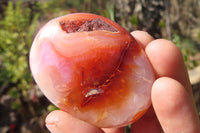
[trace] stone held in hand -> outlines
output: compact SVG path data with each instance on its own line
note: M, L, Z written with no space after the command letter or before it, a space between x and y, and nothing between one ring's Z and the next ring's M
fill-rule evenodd
M132 36L126 30L116 23L106 18L97 15L85 13L75 13L56 18L48 22L39 32L35 38L30 51L30 65L33 76L37 84L48 99L62 110L63 110L75 117L98 127L120 127L132 123L141 117L151 105L151 88L155 78L152 68L143 50Z

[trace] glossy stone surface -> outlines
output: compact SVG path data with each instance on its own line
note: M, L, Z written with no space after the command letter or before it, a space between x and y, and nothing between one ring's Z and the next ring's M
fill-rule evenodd
M151 93L151 87L154 80L154 74L150 64L144 52L131 35L123 28L114 22L106 18L94 14L76 13L56 18L48 22L39 32L35 38L30 53L30 65L33 76L36 82L42 91L49 100L61 109L82 120L99 127L118 127L130 124L140 118L147 110L151 103L150 95Z

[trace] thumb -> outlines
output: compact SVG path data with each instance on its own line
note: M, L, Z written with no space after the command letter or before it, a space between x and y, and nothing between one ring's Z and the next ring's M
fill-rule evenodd
M52 133L102 133L104 132L100 129L85 122L80 120L73 117L67 113L63 111L59 110L55 110L57 111L54 111L49 114L48 115L46 119L46 126L50 131Z
M152 90L152 103L159 121L165 133L180 133L178 132L185 133L199 133L200 131L200 123L195 108L192 96L186 91L186 87L185 89L182 84L175 80L170 78L163 77L156 80L153 85Z

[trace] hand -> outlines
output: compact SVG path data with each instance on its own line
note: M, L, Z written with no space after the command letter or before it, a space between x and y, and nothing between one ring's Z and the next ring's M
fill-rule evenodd
M200 133L200 124L193 99L192 92L186 68L181 54L178 48L171 42L163 39L159 39L155 40L150 35L145 32L141 31L135 31L131 33L135 38L139 44L143 47L148 58L151 63L155 73L157 79L154 83L152 87L151 100L152 98L152 106L143 117L136 122L132 124L131 131L133 133L159 133L163 132L170 133ZM46 121L46 125L49 130L53 133L68 133L66 132L75 133L104 133L102 132L111 133L124 133L124 128L101 129L93 126L89 124L75 118L63 111L58 110L52 112L47 116Z

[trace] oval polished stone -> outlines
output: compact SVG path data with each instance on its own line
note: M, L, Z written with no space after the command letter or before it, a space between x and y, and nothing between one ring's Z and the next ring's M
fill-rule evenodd
M49 21L39 32L35 38L30 51L30 65L33 76L37 84L48 99L62 110L66 111L73 116L94 125L98 127L120 127L132 123L141 117L151 105L151 88L155 78L152 68L143 50L132 36L126 30L116 23L106 18L97 15L85 13L76 13L73 14L62 16Z

